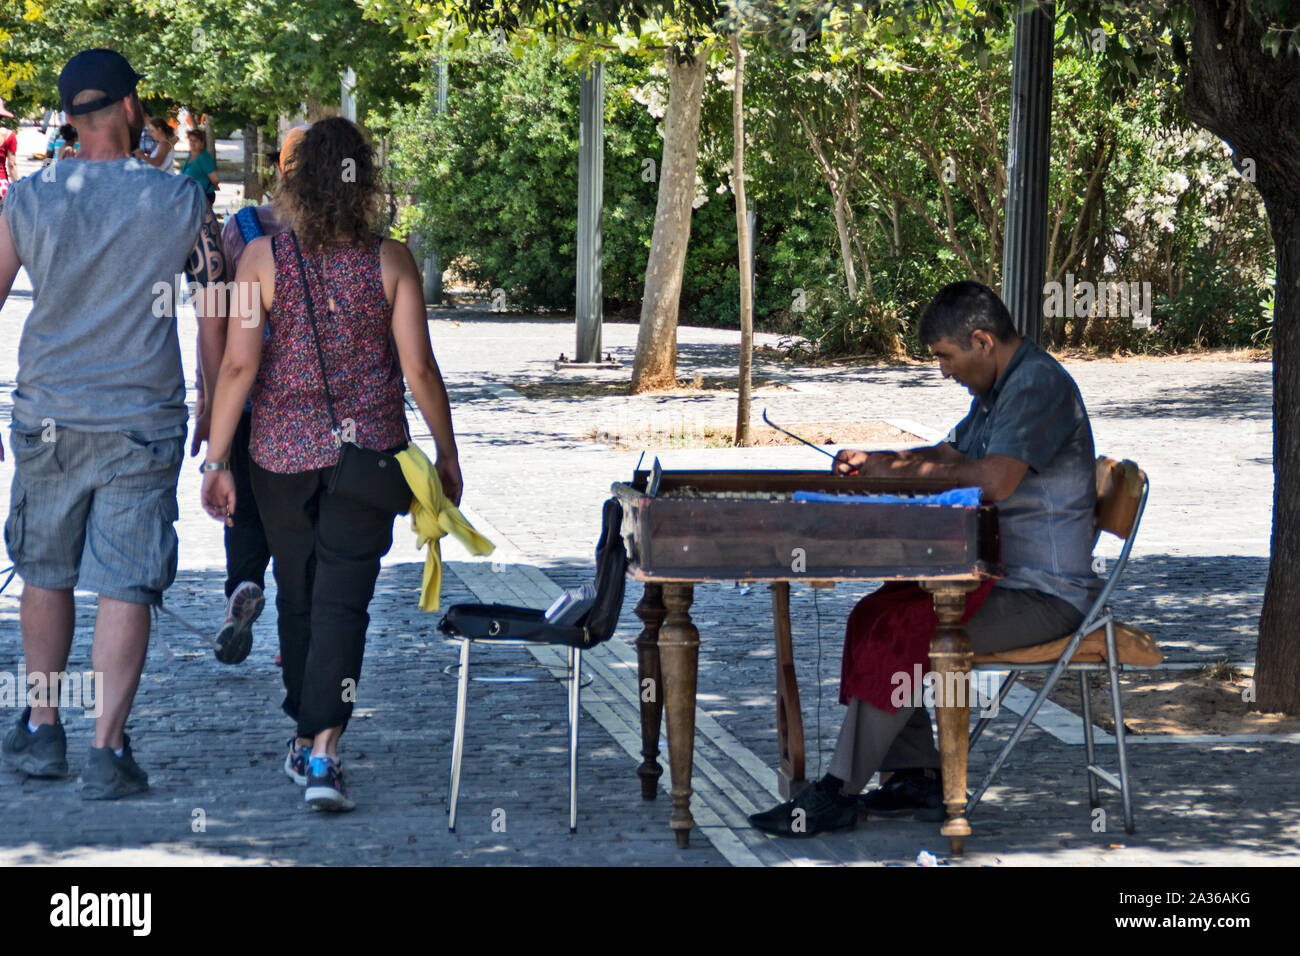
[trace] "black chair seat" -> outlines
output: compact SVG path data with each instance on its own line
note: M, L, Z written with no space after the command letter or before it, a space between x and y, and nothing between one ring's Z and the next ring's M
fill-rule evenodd
M589 609L572 625L556 625L545 620L544 610L499 604L460 604L450 607L438 626L443 633L460 642L456 723L453 735L452 763L448 802L448 828L454 833L466 719L469 675L469 652L472 643L480 642L504 644L522 642L568 646L568 717L570 736L570 832L576 832L577 810L577 759L582 653L614 635L624 598L627 555L621 534L622 510L617 498L610 498L603 506L601 536L596 551L595 598Z
M499 641L525 641L585 648L594 644L585 627L556 625L545 621L544 611L538 609L497 604L459 604L450 608L440 623L440 630L452 637L484 642Z

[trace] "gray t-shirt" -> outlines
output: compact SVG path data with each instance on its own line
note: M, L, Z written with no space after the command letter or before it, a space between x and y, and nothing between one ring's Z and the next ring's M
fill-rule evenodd
M946 438L969 459L979 459L994 453L1024 461L1029 467L1013 494L997 504L1003 560L1008 572L995 586L1039 591L1058 596L1085 614L1098 594L1102 581L1091 571L1091 556L1095 538L1095 508L1097 499L1094 444L1087 413L1076 383L1058 362L1030 340L1024 340L989 393L974 398L969 413Z
M39 427L45 419L79 431L132 431L149 440L184 435L188 416L176 321L185 264L196 242L208 208L203 192L191 178L169 175L133 158L107 161L64 160L13 185L3 205L19 258L32 277L34 305L22 329L12 417L28 427Z

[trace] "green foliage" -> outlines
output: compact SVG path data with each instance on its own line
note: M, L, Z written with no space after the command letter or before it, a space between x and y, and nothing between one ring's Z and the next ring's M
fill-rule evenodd
M909 349L907 338L917 303L909 303L882 301L862 290L854 298L839 290L823 288L816 291L809 302L802 326L802 333L816 354L894 357L902 354Z
M359 76L359 110L409 98L408 90L421 69L420 59L405 50L391 23L364 18L356 0L123 0L116 3L93 0L2 0L5 17L0 22L0 62L12 59L26 66L27 76L14 84L14 101L23 110L57 105L57 76L66 60L86 47L110 46L121 51L137 71L148 75L140 84L141 97L156 102L186 105L221 116L222 125L241 126L248 120L264 121L281 113L293 115L308 101L338 104L341 72L350 65ZM24 17L12 17L18 6L24 7Z
M409 191L413 203L400 220L404 229L423 235L466 279L487 289L505 288L509 302L529 307L571 308L575 289L578 143L578 79L545 44L521 49L518 60L483 43L449 57L450 86L447 112L432 115L432 89L426 86L424 100L376 121L392 135L388 178L397 190ZM653 119L635 99L646 68L630 59L607 67L603 293L613 308L639 299L656 198L655 183L641 179L642 158L659 160Z
M400 235L419 234L466 278L484 290L503 288L512 306L572 309L575 288L578 130L578 78L564 63L574 52L573 45L527 44L508 54L488 42L470 42L464 51L449 55L448 111L434 115L432 84L423 83L421 103L372 118L371 125L390 137L388 177L393 188L411 198L397 222ZM662 65L629 56L612 58L606 66L603 250L603 290L607 314L639 311L657 198L657 174L662 158L661 120L668 89ZM715 85L709 94L715 101L703 148L681 299L681 319L698 324L734 327L738 322L739 287L734 206L729 186L730 125L728 93ZM783 242L790 212L801 200L787 190L759 195L758 262L765 262L770 245ZM759 272L757 316L790 304L787 284L767 285L765 272ZM800 234L806 236L809 224L805 217Z
M750 164L754 179L788 195L795 169L804 174L803 198L821 226L810 230L824 255L759 259L760 272L780 261L784 284L810 292L802 330L820 349L861 353L873 339L890 352L891 313L914 317L939 287L955 279L976 278L997 287L1000 273L1010 33L986 24L984 68L950 35L915 33L902 45L880 24L862 20L850 34L827 33L802 55L755 53L746 93L760 117L751 129L762 150ZM1047 323L1049 342L1101 349L1167 349L1260 342L1267 335L1267 281L1274 257L1263 210L1253 187L1233 172L1227 148L1209 134L1187 134L1178 86L1156 74L1138 76L1121 90L1108 79L1092 47L1078 48L1062 25L1055 68L1049 200L1049 279L1085 281L1151 282L1157 307L1153 331L1111 321ZM812 129L837 176L859 175L849 183L850 228L860 284L869 265L879 315L848 299L831 210L832 181L824 163L815 162L804 124ZM951 182L941 176L943 159L954 158ZM799 325L800 315L784 310L785 329ZM895 242L891 203L901 209ZM791 129L791 113L805 121ZM818 260L822 269L800 270Z
M1179 351L1191 348L1244 348L1271 345L1272 321L1272 286L1266 281L1243 282L1239 267L1223 252L1211 259L1191 258L1183 284L1174 295L1162 297L1155 302L1152 330L1147 334L1135 329L1130 347L1147 351Z

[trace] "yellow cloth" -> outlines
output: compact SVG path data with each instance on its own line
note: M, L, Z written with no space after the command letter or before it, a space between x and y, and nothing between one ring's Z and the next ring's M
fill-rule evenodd
M414 494L411 509L412 530L417 534L417 547L428 547L419 608L424 611L435 611L439 608L442 573L439 540L451 533L475 555L489 555L496 547L474 529L455 505L445 496L433 462L412 442L396 455L404 475Z

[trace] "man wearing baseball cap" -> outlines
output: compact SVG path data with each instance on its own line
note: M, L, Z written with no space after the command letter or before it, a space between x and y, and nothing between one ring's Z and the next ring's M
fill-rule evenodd
M112 799L147 790L147 776L134 760L125 727L147 652L151 606L158 606L177 569L176 488L188 418L176 323L176 277L183 271L204 288L225 278L216 222L198 185L131 157L145 116L135 90L140 77L116 51L95 48L74 55L58 77L62 107L79 133L81 152L11 186L0 217L0 306L21 266L29 271L34 291L33 305L21 334L10 438L15 470L4 540L24 586L20 617L27 674L57 675L65 671L74 630L74 586L99 595L92 654L102 709L80 781L86 799ZM56 777L67 775L66 737L52 696L32 694L31 703L1 742L5 762L31 776ZM201 318L219 311L215 294L194 296Z

